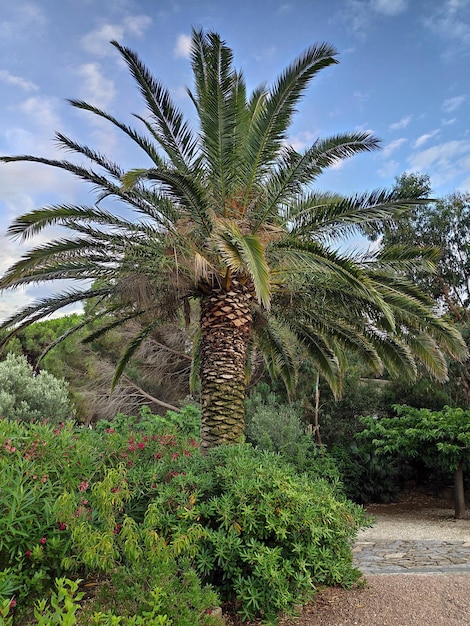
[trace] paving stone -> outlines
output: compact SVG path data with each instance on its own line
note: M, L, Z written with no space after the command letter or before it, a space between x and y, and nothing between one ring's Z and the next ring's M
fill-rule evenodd
M429 572L464 571L470 572L470 542L456 542L427 540L409 541L393 540L389 542L380 539L380 541L358 542L353 547L353 559L355 566L366 574L375 573L390 573L402 571Z

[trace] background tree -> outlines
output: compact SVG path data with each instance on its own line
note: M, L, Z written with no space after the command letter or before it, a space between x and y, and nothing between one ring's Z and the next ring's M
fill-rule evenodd
M195 87L188 92L197 114L198 127L195 133L172 101L169 91L153 77L134 52L113 42L132 73L148 109L146 116L136 115L147 133L142 134L88 103L74 100L71 104L110 122L143 149L144 167L127 172L101 153L58 133L58 145L89 160L91 166L27 155L1 158L4 162L25 161L36 162L69 171L99 190L97 206L48 205L15 219L9 234L27 239L50 225L62 225L70 235L32 249L0 281L1 289L63 278L96 280L95 288L76 288L30 305L3 324L13 333L72 302L92 300L82 327L91 319L107 319L101 332L138 319L140 331L128 344L116 371L116 380L143 341L161 324L199 317L193 369L199 372L203 448L240 440L243 434L246 375L255 338L271 375L280 375L289 389L294 387L294 364L289 345L299 340L335 393L339 393L348 350L359 353L376 372L384 368L413 380L419 360L437 377L446 377L445 352L459 359L466 351L458 331L432 311L432 302L420 292L397 269L432 266L434 251L403 250L360 256L338 252L333 245L362 226L395 218L412 203L395 192L376 191L347 198L334 194L313 192L312 185L324 169L340 160L378 148L378 140L366 132L346 133L317 141L300 153L286 143L295 108L317 72L336 63L336 50L328 44L313 45L288 66L270 89L262 85L248 96L243 74L233 67L232 52L215 32L193 31L191 56ZM129 218L103 207L108 198L121 200L133 213Z
M465 503L463 473L470 461L470 411L461 409L446 407L441 411L431 411L427 409L417 409L403 405L395 405L396 417L377 419L373 417L364 417L360 419L366 427L357 437L371 442L380 454L394 456L400 458L420 458L428 468L439 467L449 472L454 472L454 486L455 518L460 519L465 516Z
M439 259L436 273L414 276L420 285L445 307L457 320L468 321L468 307L470 303L470 193L456 192L431 202L418 204L394 223L384 223L381 229L382 245L386 247L400 245L435 246L439 251ZM396 178L395 191L405 197L428 198L431 193L430 179L428 175L404 173Z
M385 249L392 249L398 245L412 245L436 248L439 254L436 271L432 273L413 270L409 276L444 309L457 324L463 336L467 338L470 332L470 318L468 308L470 304L470 193L455 192L439 199L418 204L394 222L385 222L376 230L376 226L366 229L375 236L381 236L381 242ZM447 395L448 399L441 404L470 407L470 363L450 363L450 380L444 389L436 388L437 393ZM430 177L424 174L403 174L396 178L395 191L401 195L425 199L431 195ZM404 401L417 406L416 402L409 399ZM438 408L427 404L422 404L430 408ZM432 384L428 378L427 387Z

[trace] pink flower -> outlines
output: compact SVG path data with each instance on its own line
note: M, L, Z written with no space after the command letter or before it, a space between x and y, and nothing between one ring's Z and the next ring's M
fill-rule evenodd
M144 442L139 442L137 445L138 448L142 450L146 447Z
M10 608L14 608L16 606L17 602L15 599L12 599L10 602Z
M82 492L86 491L88 489L89 485L90 484L86 481L82 481L79 486L79 490Z
M67 527L65 523L64 522L58 523L59 527L59 530L66 530Z
M40 544L45 545L47 541L47 539L48 538L44 537L40 539Z
M42 481L42 483L46 483L48 478L47 474L46 476L43 476Z
M29 558L31 557L31 553L32 554L30 550L27 550L25 553L26 557Z

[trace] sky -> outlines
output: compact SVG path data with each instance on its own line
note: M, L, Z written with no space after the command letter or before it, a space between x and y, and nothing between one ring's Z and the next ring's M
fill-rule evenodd
M318 138L356 130L369 130L382 140L381 152L359 155L332 168L318 180L318 188L348 194L393 186L396 177L406 171L429 174L435 198L457 191L470 192L470 0L0 0L0 155L30 154L50 158L71 158L57 149L53 134L58 131L104 153L128 170L149 165L111 125L69 105L66 98L85 100L131 125L139 126L132 113L145 113L137 89L116 49L108 43L113 39L135 50L153 74L169 88L176 103L191 120L194 112L184 87L192 87L189 51L191 27L217 31L233 50L235 65L243 71L250 90L262 83L272 84L285 67L308 46L323 41L336 46L340 63L319 73L301 102L288 141L299 150ZM0 275L29 248L52 238L46 231L34 240L23 243L6 238L5 231L15 217L36 208L57 203L93 203L91 189L68 174L38 164L0 164ZM0 294L0 321L34 300L52 292L50 284Z

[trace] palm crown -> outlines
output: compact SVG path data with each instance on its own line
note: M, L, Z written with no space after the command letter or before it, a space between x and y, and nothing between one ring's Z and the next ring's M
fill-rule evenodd
M32 156L2 157L2 161L34 161L67 170L99 189L98 203L91 207L64 204L37 209L16 219L8 231L25 239L57 223L69 229L71 236L34 248L12 267L0 281L2 289L62 278L96 280L94 287L79 287L30 305L3 324L13 332L73 302L92 299L89 316L107 319L104 330L134 318L141 318L143 328L124 353L117 376L135 350L165 316L175 315L180 307L187 318L194 309L189 303L199 299L199 331L194 352L200 378L203 415L202 441L207 446L238 440L242 434L247 355L254 339L264 355L269 372L282 375L288 387L293 385L294 366L290 345L298 340L309 352L334 391L338 392L347 349L360 353L378 372L384 364L392 373L414 378L419 360L437 377L446 377L445 352L462 359L466 350L460 335L433 311L431 304L404 276L404 270L417 263L430 271L436 252L432 250L393 249L362 256L337 252L331 244L367 224L397 218L414 200L399 198L396 192L377 191L346 198L336 194L316 193L311 186L326 167L355 154L376 149L379 141L366 132L347 133L317 141L301 153L289 146L287 134L298 102L314 76L322 69L336 63L336 51L326 43L310 47L287 68L270 89L261 86L248 96L243 75L234 69L231 51L215 32L192 31L193 91L188 91L200 125L195 133L173 102L169 92L149 72L132 50L112 42L125 60L149 110L146 117L135 115L147 131L143 135L105 112L80 100L70 104L107 120L135 142L146 153L147 167L125 171L101 154L58 133L59 146L88 158L90 166ZM107 197L117 198L135 213L130 219L101 207Z

